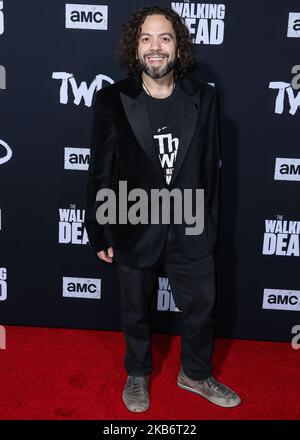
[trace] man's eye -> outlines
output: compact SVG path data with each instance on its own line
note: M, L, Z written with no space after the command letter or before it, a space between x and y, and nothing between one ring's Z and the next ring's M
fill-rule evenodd
M144 42L146 42L150 39L147 37L146 37L142 38L143 43Z
M167 37L164 37L162 38L164 42L168 42L171 40Z

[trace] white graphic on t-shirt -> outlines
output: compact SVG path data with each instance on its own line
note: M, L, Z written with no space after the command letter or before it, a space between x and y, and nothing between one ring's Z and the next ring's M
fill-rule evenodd
M158 140L159 154L158 154L161 165L165 172L165 176L167 184L169 184L174 170L174 164L176 159L179 143L179 139L175 137L173 139L171 133L166 133L168 134L154 135L153 137Z
M157 131L158 133L167 128L167 126L160 128L157 129Z

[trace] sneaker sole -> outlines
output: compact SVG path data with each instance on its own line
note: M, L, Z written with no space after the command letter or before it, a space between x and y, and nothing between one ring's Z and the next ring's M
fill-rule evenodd
M238 406L241 402L240 400L238 403L228 404L224 404L217 402L214 400L209 398L203 394L202 395L201 391L197 390L186 385L180 384L182 383L177 382L177 386L183 389L197 394L203 397L207 400L216 405L223 407L233 407Z

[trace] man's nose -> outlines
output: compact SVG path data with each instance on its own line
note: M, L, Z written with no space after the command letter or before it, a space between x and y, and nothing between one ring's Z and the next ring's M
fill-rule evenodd
M152 50L160 50L161 48L161 43L159 39L160 38L152 38L150 48Z

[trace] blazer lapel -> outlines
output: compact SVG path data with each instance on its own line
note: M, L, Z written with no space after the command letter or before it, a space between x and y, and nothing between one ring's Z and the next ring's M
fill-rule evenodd
M140 145L153 166L162 182L165 183L164 178L162 167L161 167L158 155L156 153L156 149L148 116L146 105L144 99L143 93L140 93L137 98L133 99L124 93L120 92L121 99L129 123Z
M200 89L194 94L188 95L181 86L180 91L180 141L177 155L171 180L171 185L175 182L180 170L196 129L198 117L200 106Z
M164 186L168 186L165 181L163 170L160 163L152 133L143 91L141 80L141 75L133 78L130 86L126 92L120 92L120 96L124 110L130 125L138 141L159 177ZM172 187L178 175L191 142L196 128L200 105L200 89L194 90L189 80L186 78L179 79L180 117L180 142L170 186Z

